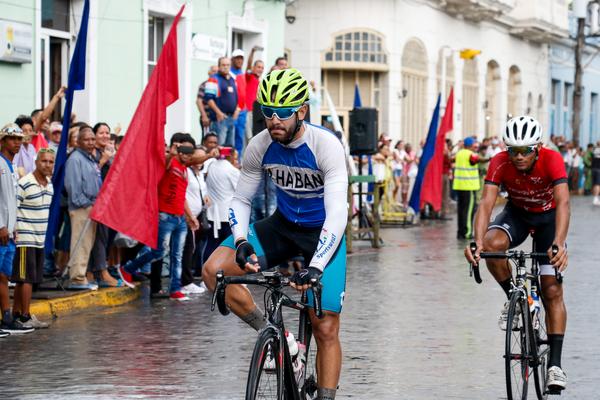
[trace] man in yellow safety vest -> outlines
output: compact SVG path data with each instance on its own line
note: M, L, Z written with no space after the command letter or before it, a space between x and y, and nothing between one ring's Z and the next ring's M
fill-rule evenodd
M478 165L480 161L479 155L472 150L477 141L473 137L464 138L464 147L455 155L455 165L453 187L457 194L457 206L458 222L457 239L469 239L473 238L473 218L477 208L476 198L477 192L480 188L480 183Z

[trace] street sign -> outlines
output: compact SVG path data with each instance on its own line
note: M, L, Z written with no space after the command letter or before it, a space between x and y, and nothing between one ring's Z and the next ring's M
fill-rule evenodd
M16 63L32 63L32 46L33 42L32 29L32 24L0 19L0 61Z
M226 55L227 42L225 38L210 36L202 34L194 34L192 40L192 58L216 63L218 58Z

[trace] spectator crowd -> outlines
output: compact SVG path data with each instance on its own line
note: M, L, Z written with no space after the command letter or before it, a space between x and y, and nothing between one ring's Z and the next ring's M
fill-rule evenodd
M49 285L75 291L130 286L131 282L150 280L151 297L185 301L207 289L200 281L202 263L229 233L228 209L240 172L240 158L251 134L264 129L264 120L252 117L259 82L265 68L263 60L254 60L255 53L263 49L254 47L246 62L243 50L234 50L231 58L222 57L209 70L208 79L199 86L197 103L203 135L199 144L189 133L174 133L165 149L167 162L165 173L157 188L159 201L159 228L157 249L153 249L90 219L90 213L123 139L118 124L114 129L106 122L86 123L71 115L63 192L55 193L51 179L63 128L61 122L51 120L57 113L66 88L60 88L45 108L18 116L0 130L0 306L1 312L0 337L31 332L49 325L29 312L33 292ZM261 218L275 210L274 188L264 180L253 211L253 218ZM60 196L59 231L52 239L52 249L44 248L51 201L54 196ZM287 68L287 59L280 56L270 70ZM162 278L170 276L169 286L163 289ZM13 291L11 304L10 287Z
M456 208L458 213L459 227L457 234L458 239L470 238L472 233L467 231L460 221L465 221L475 215L476 203L470 216L460 214L469 208L460 197L472 191L476 199L480 198L486 173L491 158L506 148L503 142L498 136L487 137L479 141L474 135L454 142L448 138L444 150L442 176L442 206L440 210L435 210L426 203L421 211L421 218L449 219L450 208ZM353 157L356 165L370 163L370 168L362 168L363 172L375 175L376 181L383 184L383 203L388 202L405 211L409 211L409 201L418 172L420 161L423 151L424 141L419 142L419 147L415 150L411 144L399 139L392 147L392 139L384 133L380 135L378 143L378 152L368 160L367 157ZM546 146L562 154L568 176L569 189L572 195L592 195L593 206L600 206L600 142L588 144L585 150L572 141L568 141L562 136L552 135ZM475 190L461 190L455 182L457 156L463 148L470 151L479 176L479 183Z
M199 85L196 102L202 134L200 144L188 133L174 133L165 149L167 162L164 175L157 188L159 203L158 247L153 249L90 219L90 213L123 139L118 124L113 130L107 122L88 123L71 116L63 191L55 193L51 180L63 128L60 122L51 120L64 96L65 88L60 88L45 108L17 117L0 130L0 306L1 312L0 337L24 333L48 327L48 323L37 319L29 310L33 293L45 284L56 284L64 290L87 290L131 286L132 282L150 280L151 297L184 301L207 290L200 280L202 263L231 232L228 222L228 210L240 173L240 162L248 140L264 128L264 121L255 98L266 64L254 57L262 48L254 47L247 58L242 50L234 50L231 58L222 57L209 69L207 79ZM387 200L406 210L421 158L423 142L417 146L400 140L393 145L389 136L381 134L378 151L369 162L378 182L384 182ZM600 206L600 144L589 146L585 150L554 135L549 145L562 154L569 174L569 184L573 193L594 194L593 204ZM447 219L452 203L460 198L453 186L456 155L466 147L478 155L479 176L484 177L488 161L504 147L496 136L479 141L472 137L454 143L448 138L444 154L442 209L429 216ZM264 177L252 206L252 220L263 219L275 210L276 198L273 182ZM54 196L60 196L59 230L52 240L52 249L44 248L51 202ZM279 56L270 70L287 68L287 59ZM310 105L318 108L318 96L311 96ZM163 288L162 279L170 276L169 287ZM356 163L366 162L365 157L355 158ZM12 306L9 287L14 287ZM311 82L312 92L316 93L315 84Z

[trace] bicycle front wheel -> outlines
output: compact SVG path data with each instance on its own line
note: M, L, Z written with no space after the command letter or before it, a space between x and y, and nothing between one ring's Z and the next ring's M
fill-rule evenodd
M535 360L534 381L538 400L546 400L549 396L545 393L546 387L546 374L548 366L549 350L545 317L545 309L543 308L543 304L540 304L540 309L533 314L531 321L531 326L533 338L532 341L532 354Z
M246 391L246 400L283 400L283 367L279 356L281 351L280 345L276 330L272 328L267 328L260 332L254 349L248 376Z
M523 400L527 399L528 385L529 379L532 373L531 362L529 326L529 311L527 302L522 292L514 292L510 300L507 320L505 350L505 362L506 384L508 400Z
M317 375L316 360L317 347L316 340L311 336L308 337L305 343L306 348L304 372L303 375L303 381L298 383L301 385L301 396L302 400L311 400L316 398L317 394Z

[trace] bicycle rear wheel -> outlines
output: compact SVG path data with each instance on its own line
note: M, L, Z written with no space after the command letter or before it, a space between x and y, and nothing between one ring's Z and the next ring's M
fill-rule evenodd
M276 330L272 328L267 328L260 332L254 349L248 376L246 391L246 400L283 400L283 367L281 364L280 350L280 345Z
M527 399L528 385L529 379L532 373L531 362L529 326L530 322L528 304L522 292L517 291L512 294L509 305L506 331L505 354L505 361L506 383L508 400L523 400ZM514 320L518 321L513 325Z

